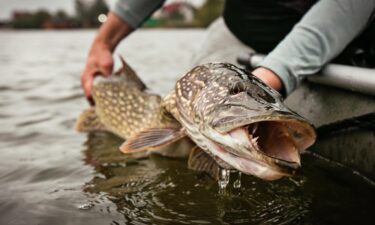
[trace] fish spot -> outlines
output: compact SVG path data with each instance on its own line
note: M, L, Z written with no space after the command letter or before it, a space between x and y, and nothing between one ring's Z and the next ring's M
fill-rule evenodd
M109 113L111 117L116 117L116 113L112 111Z

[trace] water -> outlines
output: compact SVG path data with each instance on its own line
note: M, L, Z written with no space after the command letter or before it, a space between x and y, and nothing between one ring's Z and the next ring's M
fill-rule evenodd
M32 31L24 32L0 31L0 151L0 225L63 224L251 224L374 224L374 188L364 182L352 172L330 164L311 155L303 155L303 173L293 178L285 178L275 182L267 182L248 176L231 173L224 196L219 193L218 183L201 174L188 170L184 159L172 159L154 156L147 159L137 160L127 158L118 151L121 140L107 133L84 134L76 133L73 128L75 118L87 105L80 90L79 74L83 67L87 51L95 31L76 31L46 32ZM118 49L154 91L164 93L171 88L176 78L182 75L187 69L192 52L199 47L199 41L203 35L203 30L148 30L135 33Z
M242 173L238 171L238 173L237 171L238 176L234 183L233 182L233 187L239 189L237 188L241 188L241 181Z

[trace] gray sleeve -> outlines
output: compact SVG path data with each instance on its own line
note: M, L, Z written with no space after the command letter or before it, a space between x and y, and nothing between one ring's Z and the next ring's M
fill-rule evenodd
M123 20L131 26L131 27L136 28L140 26L144 20L148 18L155 10L161 7L165 0L117 0L117 1L111 11L117 15Z
M323 65L324 65L340 53L357 35L361 33L371 20L375 5L375 0L320 0L311 8L301 20L276 48L260 63L260 66L267 68L278 74L284 85L285 89L287 95L295 89L306 75L314 74L320 70Z

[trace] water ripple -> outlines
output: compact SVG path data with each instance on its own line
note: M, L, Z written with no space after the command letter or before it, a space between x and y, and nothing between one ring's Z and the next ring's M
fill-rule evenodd
M361 182L351 183L342 181L337 175L341 172L324 168L318 159L304 156L304 175L272 182L265 182L250 176L243 176L242 188L234 190L231 182L226 194L219 193L217 182L188 170L186 161L153 156L136 159L139 155L124 155L117 148L125 141L107 133L78 134L73 129L74 120L87 105L82 94L79 78L80 72L83 68L88 50L95 34L92 30L71 31L0 31L0 61L2 73L0 89L0 147L2 154L0 161L0 224L159 224L299 224L373 224L373 190ZM191 52L199 48L199 41L204 35L203 30L141 30L136 32L118 46L116 53L125 53L128 61L152 90L165 93L172 88L176 79L188 69ZM120 59L115 58L117 68Z
M32 125L48 121L52 119L51 117L46 117L44 118L36 119L32 119L24 122L18 123L17 126L20 127Z

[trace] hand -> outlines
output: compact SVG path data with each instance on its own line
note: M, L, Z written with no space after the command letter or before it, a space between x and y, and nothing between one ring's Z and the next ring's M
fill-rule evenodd
M84 93L86 97L92 106L94 104L91 93L91 90L94 78L97 75L109 76L113 70L113 60L112 53L111 49L103 44L94 42L94 43L89 53L85 68L81 76L81 82Z
M266 68L262 67L259 67L252 71L252 74L256 76L269 86L276 90L276 91L281 92L283 88L283 84L280 78L272 71Z
M91 90L94 78L97 75L102 75L107 76L111 74L113 69L113 59L112 54L117 44L133 30L128 24L115 14L110 12L108 15L107 21L101 26L95 39L90 50L87 60L85 68L81 75L81 83L86 97L92 106L94 102L91 95Z

